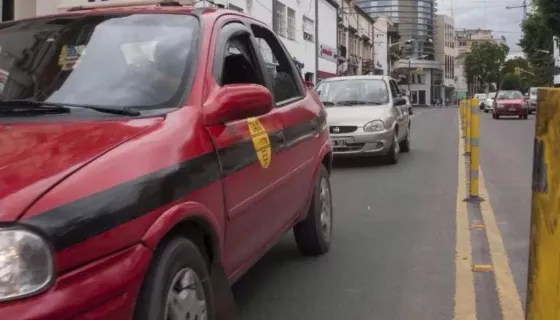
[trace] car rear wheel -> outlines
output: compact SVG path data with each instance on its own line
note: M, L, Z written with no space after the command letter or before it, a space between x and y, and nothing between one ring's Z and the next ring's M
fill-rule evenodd
M526 115L523 115L523 119L528 119L528 114L524 114Z
M484 113L488 113L489 111L488 110L484 110Z
M209 272L203 255L194 243L188 239L180 237L175 237L168 241L156 250L151 264L145 276L136 304L134 320L171 320L188 319L209 320L214 319L213 298L209 278Z
M405 139L399 143L399 146L400 152L406 153L410 152L410 125L407 129L407 131Z
M306 219L296 224L293 229L296 243L301 253L308 255L318 255L323 254L329 251L332 239L333 219L332 197L330 183L330 175L327 169L322 165L320 168L319 175L314 188L310 207Z

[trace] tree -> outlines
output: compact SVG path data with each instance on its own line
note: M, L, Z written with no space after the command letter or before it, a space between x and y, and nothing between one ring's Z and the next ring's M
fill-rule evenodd
M520 76L515 75L511 73L508 73L503 76L500 86L500 90L523 90L522 85L522 80Z
M560 1L556 0L537 0L536 3L537 11L540 11L542 14L543 22L552 33L552 35L559 36L560 38Z
M518 68L525 71L532 72L531 68L528 61L521 57L515 57L517 58L510 59L504 62L504 64L501 70L502 83L506 76L507 75L515 73L515 69ZM518 89L519 89L525 92L531 87L534 81L534 77L529 73L525 72L521 72L521 74L517 77L520 82Z
M553 33L545 22L544 15L539 7L536 7L534 11L521 23L522 31L522 35L518 44L524 52L531 67L531 71L535 74L531 82L533 86L544 86L548 85L552 82L554 70L553 66L554 62L552 55L538 50L543 50L552 53L553 47L552 41Z
M490 86L492 82L500 82L500 71L503 64L509 51L509 47L504 44L500 44L490 41L484 41L473 45L471 52L467 53L465 57L465 71L468 83L473 83L477 82L485 85Z

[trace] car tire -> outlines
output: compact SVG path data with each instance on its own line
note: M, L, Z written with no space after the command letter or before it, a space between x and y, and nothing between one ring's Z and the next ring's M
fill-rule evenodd
M489 111L488 110L484 110L484 113L488 113Z
M397 164L399 162L400 150L400 145L398 142L397 138L397 134L395 133L393 137L393 141L387 154L383 157L385 162L388 164L393 165Z
M399 148L400 152L406 153L410 152L410 125L407 130L406 136L404 140L399 143Z
M327 253L330 248L332 240L333 218L332 197L330 181L330 175L327 169L321 164L318 177L314 187L310 206L305 220L299 222L294 226L293 231L297 246L301 253L307 255L319 255Z
M525 114L523 117L524 120L528 119L528 114Z
M185 308L183 318L188 319L202 318L202 313L206 315L205 319L214 319L213 297L208 267L203 254L191 240L181 237L174 237L159 246L154 254L138 296L133 319L138 320L155 320L166 319L166 314L170 311L169 302L171 294L177 294L174 301L186 300L190 301L182 301L187 305L193 305L197 307ZM185 287L182 283L186 279L192 280L194 286ZM188 290L189 294L179 297L178 290L182 293ZM182 289L177 290L176 285L181 282Z

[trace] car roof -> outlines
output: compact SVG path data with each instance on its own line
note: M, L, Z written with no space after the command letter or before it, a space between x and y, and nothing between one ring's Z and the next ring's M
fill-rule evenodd
M351 80L394 80L393 78L389 76L377 75L355 75L353 76L345 76L333 77L322 80L325 81L332 81Z

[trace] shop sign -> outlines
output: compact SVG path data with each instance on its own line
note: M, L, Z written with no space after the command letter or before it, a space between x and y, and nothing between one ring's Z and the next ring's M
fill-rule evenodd
M323 59L335 62L337 61L336 59L337 53L335 48L322 44L321 44L319 48L319 56Z

